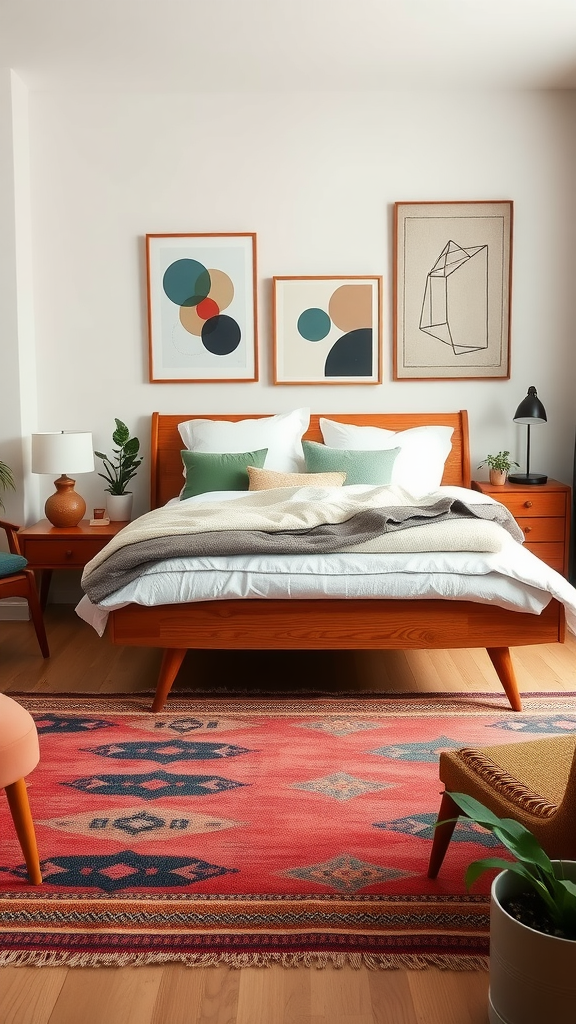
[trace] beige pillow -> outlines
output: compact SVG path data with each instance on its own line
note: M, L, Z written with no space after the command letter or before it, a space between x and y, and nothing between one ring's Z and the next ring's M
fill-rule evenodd
M249 491L256 491L285 487L310 486L335 487L342 486L346 478L346 472L308 473L285 473L248 466L247 470L249 479Z

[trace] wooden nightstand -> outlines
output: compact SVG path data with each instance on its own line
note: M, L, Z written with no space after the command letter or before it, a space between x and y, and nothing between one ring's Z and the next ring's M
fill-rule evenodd
M81 569L128 523L124 522L110 522L107 526L91 527L88 520L83 520L74 528L55 528L48 520L44 519L33 525L24 528L18 532L18 539L22 553L33 570L42 570L41 578L40 595L42 609L46 606L51 577L53 569Z
M571 487L550 478L545 485L528 485L507 483L500 486L492 485L486 481L472 481L472 488L492 497L507 507L517 521L526 538L525 546L547 564L564 575L568 575L571 504Z

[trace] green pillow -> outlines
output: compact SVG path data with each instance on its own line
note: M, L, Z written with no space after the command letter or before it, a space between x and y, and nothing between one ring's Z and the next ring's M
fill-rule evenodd
M346 485L358 484L373 485L387 485L391 483L392 472L395 460L400 451L399 447L385 450L365 451L344 450L331 448L323 444L311 441L302 441L307 471L312 473L321 472L346 472Z
M236 453L208 453L185 450L181 451L186 477L186 482L180 496L180 500L210 491L225 490L235 490L240 491L249 489L249 480L247 470L249 465L262 469L268 450L267 448L252 452Z
M11 553L0 552L0 578L1 578L19 573L28 564L27 559L23 556Z

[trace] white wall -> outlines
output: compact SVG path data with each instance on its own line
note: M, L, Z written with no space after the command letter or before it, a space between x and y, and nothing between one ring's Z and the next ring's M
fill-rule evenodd
M35 329L38 377L37 430L92 429L97 449L108 449L116 415L140 436L147 456L150 412L277 412L308 403L314 412L469 409L473 468L489 452L506 448L523 464L526 429L512 424L513 412L533 383L548 412L548 423L532 431L532 469L571 482L575 419L574 187L576 99L573 92L450 94L409 93L320 95L116 95L104 92L98 95L44 93L29 96L31 207ZM395 200L513 199L515 205L511 369L510 381L392 382L392 213ZM148 384L144 234L189 231L256 231L258 237L260 382L252 384ZM271 276L330 274L383 274L384 278L384 384L377 386L274 387L271 383ZM78 487L90 506L103 503L103 482L96 474L79 478ZM148 467L144 463L135 482L135 515L148 508ZM0 416L0 443L12 432ZM42 481L41 500L52 490L51 480ZM12 375L14 360L5 363Z

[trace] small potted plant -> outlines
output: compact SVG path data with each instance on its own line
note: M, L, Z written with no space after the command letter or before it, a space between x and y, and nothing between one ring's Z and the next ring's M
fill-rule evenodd
M7 464L0 460L0 489L3 491L10 489L15 491L15 486L14 477L12 471ZM0 496L0 510L3 511L5 507L2 499Z
M486 465L489 467L489 477L491 485L502 485L506 483L507 475L512 467L519 467L518 463L510 459L510 455L509 451L501 451L494 455L487 455L486 459L481 462L477 468L481 468Z
M120 419L115 418L116 428L113 433L112 439L115 446L111 459L104 453L95 451L95 455L102 460L104 472L97 474L108 482L105 490L110 493L107 502L107 509L110 520L115 521L126 521L130 519L132 506L132 492L127 490L128 485L135 475L143 459L138 457L140 446L138 438L130 436L130 432L127 426Z
M478 801L466 794L449 793L454 802L472 821L493 833L516 860L510 861L496 857L486 858L469 864L465 879L468 889L485 870L496 868L501 870L492 882L490 912L490 977L489 1014L490 1024L542 1024L545 1020L558 1024L573 1024L576 1019L576 861L551 861L533 834L515 819L498 817Z

